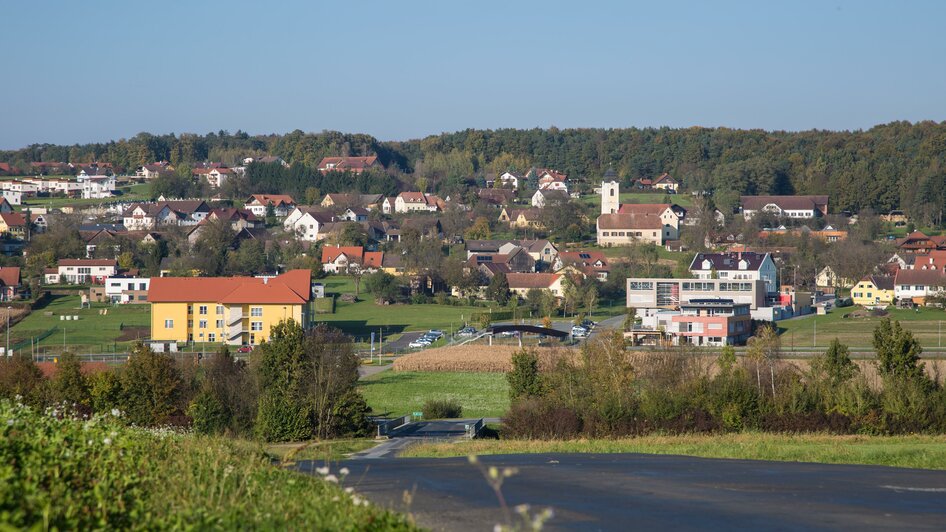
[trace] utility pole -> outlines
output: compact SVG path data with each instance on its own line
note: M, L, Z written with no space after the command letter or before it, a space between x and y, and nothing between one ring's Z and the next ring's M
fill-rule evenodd
M816 347L817 337L817 322L813 321L814 330L813 341L813 347Z

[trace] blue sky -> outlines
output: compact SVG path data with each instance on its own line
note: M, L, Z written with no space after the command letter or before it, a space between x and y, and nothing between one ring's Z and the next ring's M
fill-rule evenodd
M78 143L130 137L139 132L175 133L242 129L251 133L335 130L370 133L384 140L413 138L468 128L707 126L776 129L857 129L895 120L946 120L946 39L942 35L946 2L795 1L787 2L660 1L636 2L478 1L224 2L32 1L4 2L0 49L5 76L0 85L0 148L18 148L33 142Z

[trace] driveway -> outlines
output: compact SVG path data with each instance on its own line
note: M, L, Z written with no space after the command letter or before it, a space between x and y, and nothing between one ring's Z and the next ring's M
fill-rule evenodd
M387 342L383 345L383 353L393 353L408 350L410 343L424 335L428 331L414 331L403 333L399 338L393 341Z
M946 519L946 472L880 467L694 458L690 457L626 454L542 454L480 457L484 466L513 467L519 471L505 482L502 491L510 507L526 503L537 509L552 507L555 515L546 525L549 530L627 530L631 528L646 530L684 529L699 530L763 529L772 530L942 530ZM452 530L489 530L503 519L497 500L481 472L464 458L426 459L382 458L377 460L354 460L343 462L351 471L347 485L382 506L413 514L422 527ZM405 507L403 492L414 492L411 505ZM319 463L301 463L303 471L311 471Z

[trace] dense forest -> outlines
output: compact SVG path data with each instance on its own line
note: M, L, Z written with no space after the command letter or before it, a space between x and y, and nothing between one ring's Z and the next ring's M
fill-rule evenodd
M610 166L629 184L635 179L669 172L683 183L684 189L712 191L719 205L731 204L739 194L830 194L833 210L871 208L882 213L900 207L923 224L940 224L946 200L946 123L924 122L896 122L861 131L828 131L776 132L707 128L470 130L401 142L382 142L368 135L333 132L307 133L298 130L285 135L252 136L243 132L169 135L140 134L126 140L73 146L33 145L17 151L0 151L0 161L20 166L31 161L109 162L126 169L161 159L180 165L207 160L235 164L246 156L269 154L279 156L292 164L313 168L324 155L377 155L390 174L407 185L430 190L451 191L466 184L479 183L484 175L509 170L525 171L533 165L561 170L577 180L593 181ZM358 188L376 190L364 182ZM280 181L273 178L268 189Z

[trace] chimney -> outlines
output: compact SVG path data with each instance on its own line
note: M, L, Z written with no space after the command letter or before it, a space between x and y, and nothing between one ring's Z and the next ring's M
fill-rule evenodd
M263 279L264 285L267 285L268 283L269 278L268 277L264 277Z

